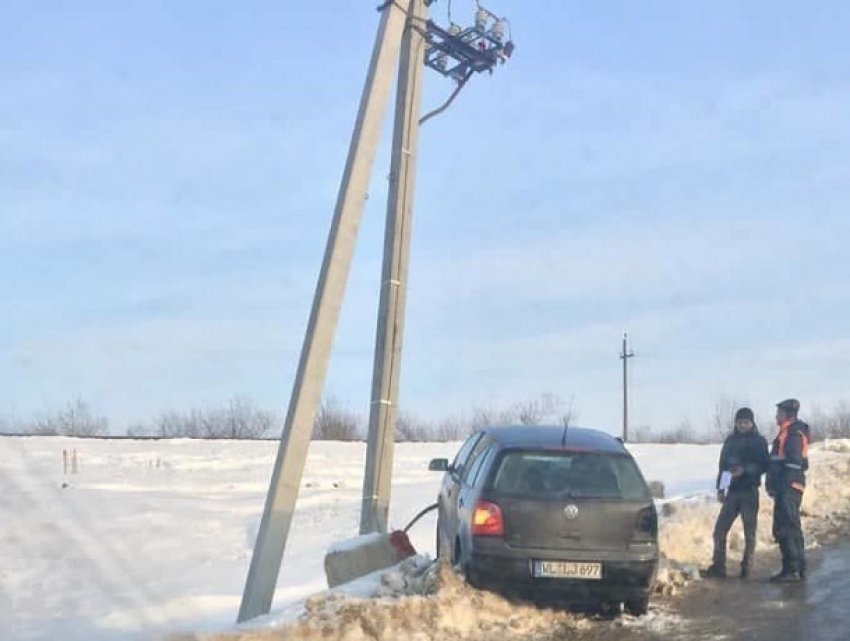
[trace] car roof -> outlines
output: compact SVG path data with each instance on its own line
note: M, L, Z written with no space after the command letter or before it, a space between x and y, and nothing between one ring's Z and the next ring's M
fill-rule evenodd
M625 453L626 449L621 441L608 433L599 430L580 427L570 427L565 430L564 426L550 425L509 425L488 427L482 430L504 448L516 448L520 447L533 448L579 449L603 452Z

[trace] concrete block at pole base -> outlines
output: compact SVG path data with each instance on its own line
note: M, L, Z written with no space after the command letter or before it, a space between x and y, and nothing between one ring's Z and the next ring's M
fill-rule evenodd
M416 554L415 550L404 532L396 531L390 534L374 533L351 538L334 545L328 552L325 558L325 572L329 588L333 588L371 574L391 567Z

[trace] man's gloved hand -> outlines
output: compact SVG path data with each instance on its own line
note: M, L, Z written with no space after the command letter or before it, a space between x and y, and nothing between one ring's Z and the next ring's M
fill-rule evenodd
M721 490L717 490L717 498L718 502L723 503L725 500L725 492Z

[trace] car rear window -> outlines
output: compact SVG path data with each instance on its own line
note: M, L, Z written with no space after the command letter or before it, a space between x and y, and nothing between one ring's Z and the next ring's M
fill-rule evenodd
M509 451L504 454L492 482L493 489L500 493L516 496L546 498L599 498L633 500L645 500L650 498L649 490L634 460L626 455L589 452L551 451Z

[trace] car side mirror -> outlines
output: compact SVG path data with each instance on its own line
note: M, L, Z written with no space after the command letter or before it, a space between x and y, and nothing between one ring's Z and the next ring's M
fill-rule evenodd
M429 466L429 471L442 472L448 472L450 468L448 459L438 458L430 461Z

